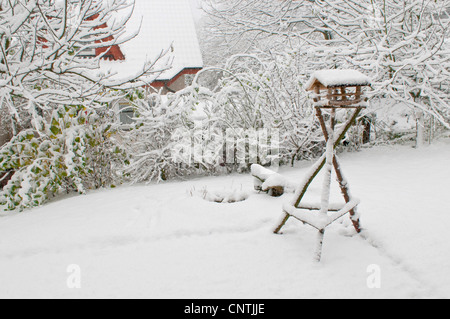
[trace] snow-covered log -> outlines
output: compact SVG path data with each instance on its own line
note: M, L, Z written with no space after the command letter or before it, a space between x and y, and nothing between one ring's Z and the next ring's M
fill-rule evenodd
M267 192L271 196L277 197L283 195L287 191L291 192L295 190L295 185L285 177L280 174L273 171L269 169L257 164L253 164L251 167L251 174L253 177L255 190L260 191Z

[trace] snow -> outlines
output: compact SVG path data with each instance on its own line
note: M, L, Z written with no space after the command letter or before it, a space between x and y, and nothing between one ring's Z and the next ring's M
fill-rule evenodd
M284 188L285 191L290 192L294 192L296 188L295 183L287 178L287 177L280 174L270 169L264 167L258 164L253 164L251 167L251 173L254 178L254 188L257 190L267 191L271 188L279 186Z
M356 70L346 69L330 69L328 70L322 70L314 72L306 85L307 89L311 89L311 86L317 81L324 85L325 87L348 86L364 86L371 85L371 79L367 76Z
M324 229L354 208L361 202L357 199L353 199L348 203L344 205L341 209L336 212L328 216L327 211L320 211L319 214L314 214L310 212L306 211L302 209L297 209L293 206L288 204L283 204L283 211L296 218L303 222L305 222L317 229L320 230ZM329 208L329 206L326 207Z
M249 197L249 193L241 188L231 188L228 186L226 187L212 190L205 187L200 190L196 190L195 187L188 192L192 196L199 196L205 200L212 202L221 203L231 203L240 202L245 200Z
M103 73L116 74L119 79L128 78L140 73L146 61L152 61L164 51L170 49L168 55L156 63L154 70L163 69L166 61L172 61L171 68L158 76L156 80L170 80L186 68L203 68L202 56L199 45L190 3L188 0L136 0L134 11L126 26L125 38L138 32L136 37L120 45L121 50L125 56L125 61L101 61L101 69ZM130 13L125 10L121 14L126 16ZM120 43L121 37L117 41Z
M0 213L0 298L256 298L450 298L450 216L448 208L450 141L446 140L417 150L409 146L379 147L358 152L341 154L340 161L352 192L362 201L358 207L364 232L357 236L347 216L329 226L325 234L321 263L313 262L318 230L291 218L283 229L283 235L272 234L282 213L282 206L292 200L292 192L275 199L253 190L253 177L249 174L204 178L153 185L130 186L92 192L85 196L68 197L20 214ZM189 192L194 188L199 190L247 192L248 198L241 202L227 204L208 201ZM279 174L300 182L313 163L301 162L294 168L281 168ZM322 175L318 175L307 194L305 202L320 202ZM75 268L80 270L80 289L70 289L67 283ZM381 287L371 289L368 281L376 268L381 270ZM330 202L342 202L339 188L333 178Z

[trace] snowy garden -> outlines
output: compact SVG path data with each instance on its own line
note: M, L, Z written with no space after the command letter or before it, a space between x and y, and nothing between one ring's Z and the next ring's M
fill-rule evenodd
M320 0L311 1L229 0L23 0L0 2L0 298L319 298L450 298L450 212L447 199L450 188L450 1ZM174 16L171 26L163 29L152 14L167 22L163 14ZM154 33L154 49L142 44Z

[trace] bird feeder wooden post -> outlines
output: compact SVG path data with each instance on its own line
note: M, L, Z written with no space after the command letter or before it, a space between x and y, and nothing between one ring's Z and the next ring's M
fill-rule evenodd
M325 228L341 217L349 213L353 225L357 233L362 232L357 207L359 201L351 196L349 185L342 172L341 166L334 150L339 144L364 108L367 100L363 95L362 88L370 85L370 79L358 71L352 70L322 70L314 73L307 85L307 91L314 91L314 106L327 144L325 153L321 157L313 166L298 189L292 202L283 206L283 218L274 232L278 234L291 216L319 230L319 238L316 253L316 260L320 262ZM303 199L311 183L324 168L325 170L325 180L323 184L322 197L320 203L316 204L304 203ZM330 196L331 175L333 168L345 203L344 205L336 205L329 202ZM343 110L352 111L351 115L347 121L338 127L336 120L336 113ZM313 211L318 212L313 215Z

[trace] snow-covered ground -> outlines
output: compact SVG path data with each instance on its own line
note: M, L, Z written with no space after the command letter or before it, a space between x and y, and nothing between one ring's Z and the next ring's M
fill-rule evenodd
M282 204L292 199L292 192L276 199L253 191L253 180L249 174L206 178L156 185L124 187L94 192L86 196L69 197L21 214L0 213L0 298L97 298L296 298L450 298L450 141L446 140L417 150L407 146L381 147L341 155L342 168L349 182L353 195L361 200L359 208L365 237L354 234L347 221L330 226L325 235L322 262L312 261L317 235L315 230L294 220L289 221L282 236L271 233L280 218ZM280 173L299 182L312 163L300 163L298 168L283 168ZM213 200L221 195L229 198L237 194L242 201L234 203L218 203ZM322 181L320 177L312 186L310 196L319 196ZM373 288L372 281L379 274L380 286ZM332 197L340 199L337 185Z

